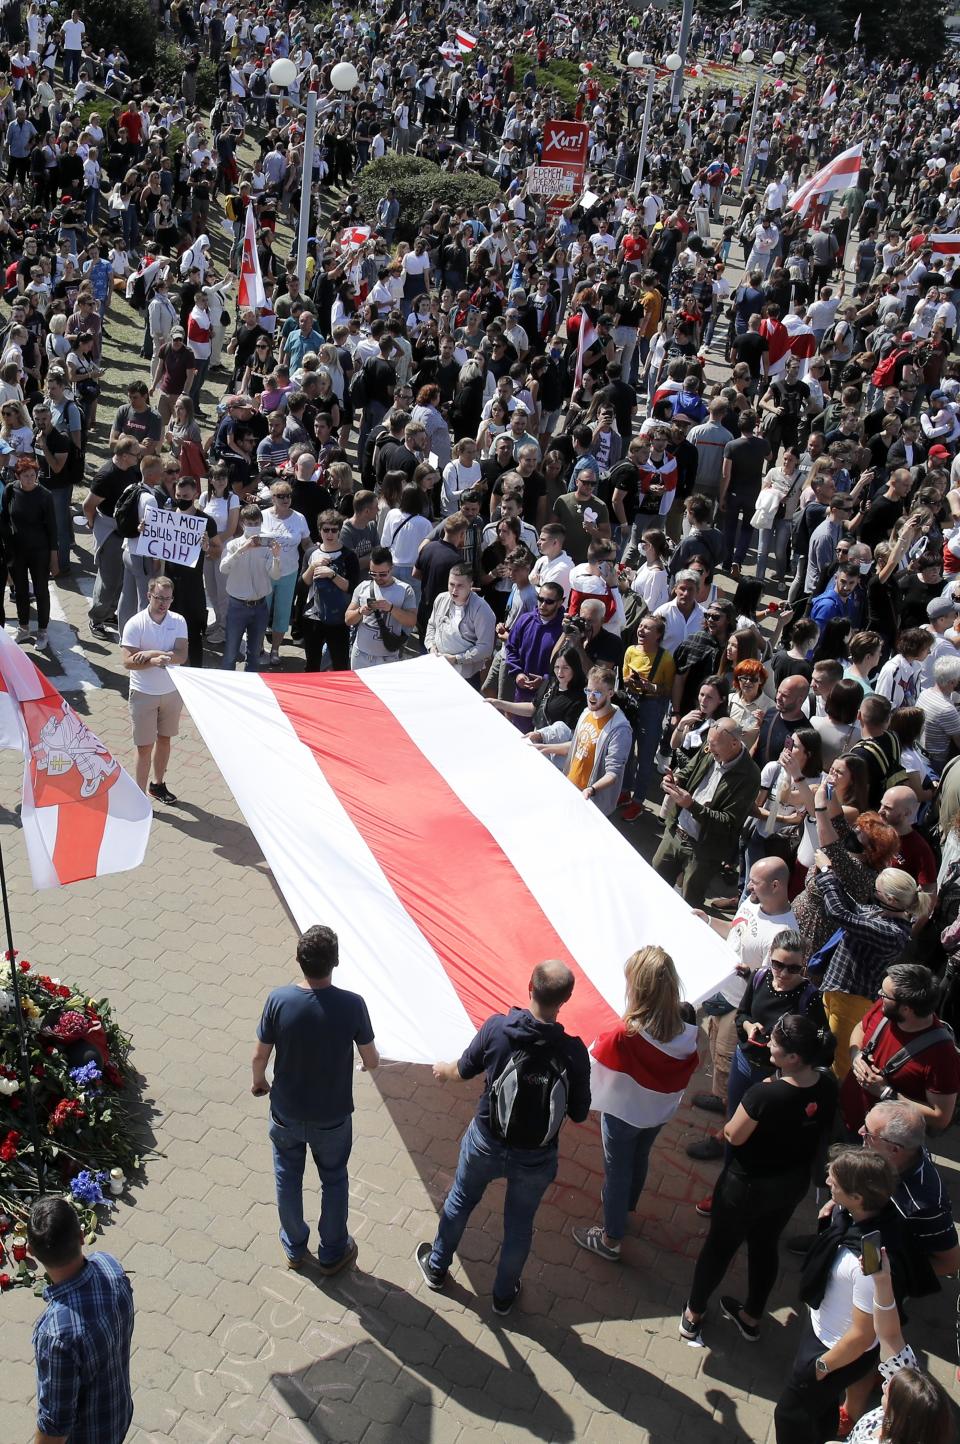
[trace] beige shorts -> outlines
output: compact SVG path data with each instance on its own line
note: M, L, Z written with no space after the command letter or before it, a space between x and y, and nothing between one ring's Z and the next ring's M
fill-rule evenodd
M153 694L138 691L130 693L129 708L133 725L134 742L137 747L153 745L159 736L172 737L178 735L180 717L182 709L182 698L177 691L161 694Z

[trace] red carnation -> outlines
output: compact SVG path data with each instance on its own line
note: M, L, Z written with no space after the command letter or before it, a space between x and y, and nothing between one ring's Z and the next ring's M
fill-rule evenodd
M68 998L71 994L71 989L65 985L60 985L57 990L58 995L63 998Z
M20 970L25 973L30 971L31 966L29 962L25 960L21 960L19 964Z
M64 1012L54 1026L53 1031L58 1037L66 1041L72 1041L85 1037L88 1027L88 1021L83 1015L76 1011L70 1010Z
M21 1136L20 1132L13 1130L9 1130L0 1148L0 1159L4 1162L11 1162L17 1157L17 1145Z
M82 1107L74 1100L63 1099L56 1106L49 1122L49 1131L53 1132L67 1124L73 1116L79 1120L86 1116Z

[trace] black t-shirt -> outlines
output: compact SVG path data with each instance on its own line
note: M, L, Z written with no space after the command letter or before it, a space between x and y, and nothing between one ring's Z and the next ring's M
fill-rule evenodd
M748 496L759 493L762 480L763 466L770 454L770 445L763 437L755 435L743 435L726 444L723 459L731 461L730 493L736 495Z
M57 473L52 472L48 464L42 448L38 443L35 449L39 472L39 481L51 490L72 488L73 482L70 460ZM66 455L68 459L71 448L70 439L53 427L47 434L46 439L47 451L56 456Z
M787 737L799 730L810 725L809 719L802 715L795 720L784 719L776 709L770 709L762 719L754 759L761 768L769 762L776 761L779 757Z
M757 332L747 331L736 338L731 349L736 362L742 362L748 365L753 379L757 379L761 372L763 355L769 351L769 344L766 338Z
M372 357L363 365L363 383L366 397L369 402L379 403L385 406L389 406L397 379L396 369L393 364L380 357Z
M524 517L529 519L535 524L538 502L545 494L546 483L543 474L536 468L528 477L522 477L524 487L522 509ZM493 488L494 497L501 497L503 490L503 478L504 472L495 481Z
M174 591L173 609L185 616L192 617L197 615L206 616L206 606L204 582L204 556L202 552L194 566L186 566L169 562L165 563L165 574L173 581ZM206 518L206 532L208 539L213 540L217 534L217 524L211 516Z
M451 568L463 560L460 550L442 539L428 541L419 552L416 565L421 577L421 613L428 616L437 597L446 590Z
M812 677L813 666L811 662L794 658L785 650L781 650L774 653L769 664L777 688L788 678L797 675L803 676L809 681Z
M927 606L930 601L940 596L943 588L943 582L924 583L917 573L908 573L897 578L896 587L900 597L899 618L901 630L922 627L927 622Z
M858 531L857 540L865 543L873 549L880 543L889 539L895 524L903 514L907 503L899 498L891 499L884 493L874 499L869 507Z
M733 1170L749 1177L771 1177L811 1172L824 1132L831 1126L837 1104L838 1084L832 1073L818 1073L816 1081L810 1088L800 1088L780 1078L773 1078L750 1087L742 1098L742 1106L749 1116L757 1122L757 1127L746 1142L734 1148Z
M102 499L96 510L105 517L113 517L116 504L123 492L137 477L138 471L136 467L124 472L111 461L101 466L89 481L90 492Z

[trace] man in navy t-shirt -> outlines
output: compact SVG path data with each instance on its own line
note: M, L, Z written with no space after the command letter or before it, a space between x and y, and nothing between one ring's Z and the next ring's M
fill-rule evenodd
M339 960L337 934L331 929L320 924L304 931L297 944L297 958L304 980L272 990L266 1002L257 1031L258 1043L253 1056L253 1095L271 1095L270 1137L273 1147L281 1241L289 1268L299 1269L306 1260L309 1231L303 1212L303 1176L308 1144L321 1179L321 1209L319 1224L319 1271L329 1277L356 1260L358 1246L348 1233L348 1164L352 1143L354 1044L367 1072L379 1066L379 1055L365 1002L359 995L334 987L330 978ZM266 1081L266 1066L275 1049L273 1086Z
M590 1067L587 1049L579 1038L566 1034L556 1017L573 992L575 976L563 962L549 961L535 967L529 983L529 1008L512 1008L508 1014L489 1017L456 1063L435 1063L433 1076L445 1081L467 1080L484 1072L485 1080L473 1120L462 1139L456 1177L445 1201L434 1243L420 1243L415 1255L427 1285L436 1291L444 1286L448 1270L471 1213L490 1182L501 1177L507 1179L503 1241L493 1289L493 1307L496 1314L508 1314L520 1291L521 1275L532 1241L533 1221L543 1195L556 1174L558 1163L557 1133L542 1147L517 1147L505 1141L491 1125L491 1089L516 1053L543 1048L566 1073L566 1114L575 1122L584 1122L590 1107Z

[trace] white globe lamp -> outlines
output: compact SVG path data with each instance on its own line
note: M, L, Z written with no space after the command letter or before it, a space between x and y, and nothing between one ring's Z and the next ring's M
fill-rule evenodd
M627 66L632 69L639 69L643 67L645 63L644 57L642 53L636 50L629 53L627 60Z
M748 65L752 63L755 57L754 52L748 48L741 52L740 58L742 62Z
M297 68L293 61L284 56L273 61L270 67L269 74L272 84L280 88L288 88L295 82L297 75Z
M351 62L341 61L332 68L330 75L331 85L339 92L351 92L359 82L359 74L355 66Z
M777 50L772 57L772 63L774 67L780 67L784 64L787 57L783 51Z
M678 54L674 53L665 58L664 63L667 69L674 73L682 67L683 62L681 58Z

